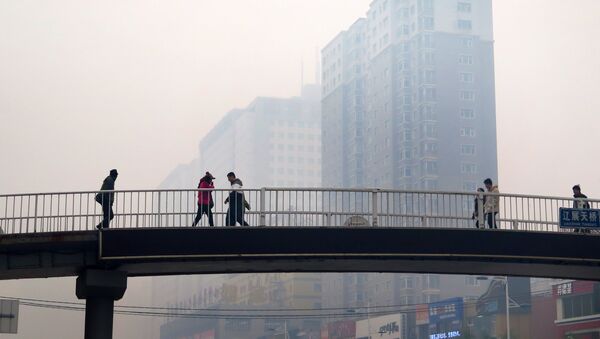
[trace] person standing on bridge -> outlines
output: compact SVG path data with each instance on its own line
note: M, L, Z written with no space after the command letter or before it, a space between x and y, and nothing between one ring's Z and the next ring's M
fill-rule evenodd
M96 195L95 199L102 207L103 215L103 219L96 227L99 229L105 228L109 228L110 221L114 218L114 214L112 208L114 201L114 194L115 182L118 176L118 173L116 169L111 169L109 175L104 180L100 190L105 192L101 192Z
M474 200L474 211L472 215L472 219L475 220L475 224L476 228L480 228L479 219L479 198L476 196ZM477 191L478 195L480 193L482 193L486 191L482 188L478 188ZM483 205L485 206L486 197L484 195L483 200Z
M589 209L591 208L590 203L585 199L589 199L586 195L581 192L581 188L580 185L576 185L572 187L573 192L573 196L575 200L573 202L573 208L576 209ZM575 229L575 233L590 233L592 232L588 229L579 228Z
M229 204L226 217L226 226L234 226L238 223L243 226L249 226L249 224L244 220L245 208L249 207L248 203L246 202L244 194L241 190L243 186L242 181L232 172L227 174L228 181L231 183L231 190L228 197L225 201L226 204Z
M214 206L212 195L212 190L214 187L213 180L215 179L210 172L206 171L205 175L200 181L198 187L200 189L202 189L198 191L198 209L197 214L193 223L193 227L197 225L201 219L203 214L206 214L208 218L209 226L214 226L212 209Z
M497 185L494 185L491 179L487 178L484 182L484 184L488 192L493 194L486 197L484 205L484 210L485 218L487 221L488 226L492 229L497 229L497 224L496 219L499 212L499 197L495 194L499 194L499 189Z

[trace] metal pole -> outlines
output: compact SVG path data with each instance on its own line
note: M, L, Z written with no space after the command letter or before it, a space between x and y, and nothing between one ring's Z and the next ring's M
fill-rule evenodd
M34 233L38 232L37 231L37 219L38 211L37 213L38 207L38 195L35 195L34 212L34 226L33 224L34 229Z
M378 196L377 198L378 191L376 190L375 189L372 193L372 225L373 227L377 227L378 225Z
M367 303L367 315L368 333L368 337L371 338L371 332L370 315L370 299Z
M479 193L476 198L477 198L478 202L478 209L477 214L479 226L480 229L484 229L487 228L485 223L484 206L484 197L483 193Z
M509 299L509 291L508 280L508 276L506 276L505 279L505 284L506 312L506 323L507 335L507 339L511 339L510 330L510 313L509 306L510 308Z
M260 215L259 226L266 226L265 204L266 196L266 190L265 188L261 188L260 193Z
M158 211L157 215L158 219L157 224L158 227L161 227L162 222L161 213L161 193L159 190L158 195Z

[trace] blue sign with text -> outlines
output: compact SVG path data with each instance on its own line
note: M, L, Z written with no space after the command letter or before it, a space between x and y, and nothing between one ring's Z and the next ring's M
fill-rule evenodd
M600 210L596 209L583 209L563 208L559 208L559 226L562 228L600 228Z
M429 304L429 318L430 324L434 324L442 321L455 320L462 320L463 316L463 298L453 298L442 301Z

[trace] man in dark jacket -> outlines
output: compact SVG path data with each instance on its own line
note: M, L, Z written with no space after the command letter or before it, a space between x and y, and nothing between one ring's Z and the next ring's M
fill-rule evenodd
M590 209L590 203L586 200L589 198L584 194L581 192L581 188L580 185L576 185L572 187L573 193L573 198L574 196L573 207L575 209ZM578 228L573 231L576 233L591 233L590 229L584 229Z
M226 226L234 226L238 223L243 226L250 226L244 219L245 209L247 205L243 191L241 191L243 185L241 180L234 175L233 171L227 174L228 179L231 184L231 190L228 197L225 201L225 203L229 203L229 207L227 211L226 222Z
M109 174L104 180L100 190L105 192L98 193L94 199L102 206L103 215L103 219L101 223L96 226L98 229L105 228L109 228L110 221L114 218L114 214L112 208L114 201L114 192L115 182L118 176L118 173L116 169L112 169Z
M479 222L479 197L475 197L474 202L474 211L472 215L472 219L475 220L475 224L476 228L479 228L480 227ZM486 191L482 188L478 188L477 191L478 194L485 192ZM485 205L485 199L486 197L484 195L483 200L483 205Z

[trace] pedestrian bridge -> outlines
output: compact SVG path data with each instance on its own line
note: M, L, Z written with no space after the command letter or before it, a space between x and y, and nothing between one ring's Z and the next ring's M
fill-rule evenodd
M243 203L223 204L228 191L216 190L212 192L216 222L214 227L207 227L205 219L198 227L191 227L196 211L197 190L101 191L103 197L113 193L115 216L109 229L95 230L104 213L94 198L99 192L79 192L0 195L0 279L11 279L77 276L76 296L86 300L85 339L112 339L114 302L122 298L126 290L128 277L153 275L269 272L396 272L534 276L594 280L600 280L600 237L593 233L576 233L558 228L559 207L572 207L572 199L520 195L374 190L275 189L244 190L250 209L244 213L250 227L222 227L227 208L244 208ZM484 225L484 201L499 199L498 229L476 229L475 222ZM589 201L592 207L598 207L599 201ZM473 220L475 200L478 208Z
M251 227L223 227L226 210L229 206L224 203L228 190L213 190L215 227L208 227L205 216L198 227L191 227L196 211L197 190L160 190L114 191L114 218L108 230L97 231L95 226L102 220L102 207L93 200L98 191L0 195L0 279L75 276L90 268L120 270L131 276L237 272L357 272L361 271L503 275L515 275L600 280L600 238L593 233L586 234L560 229L557 221L559 208L573 206L570 198L500 194L448 192L263 188L243 191L251 209L244 214ZM477 229L473 217L475 201L479 201L476 219L483 225L483 200L491 198L499 199L498 230ZM593 207L600 206L600 201L588 200Z

